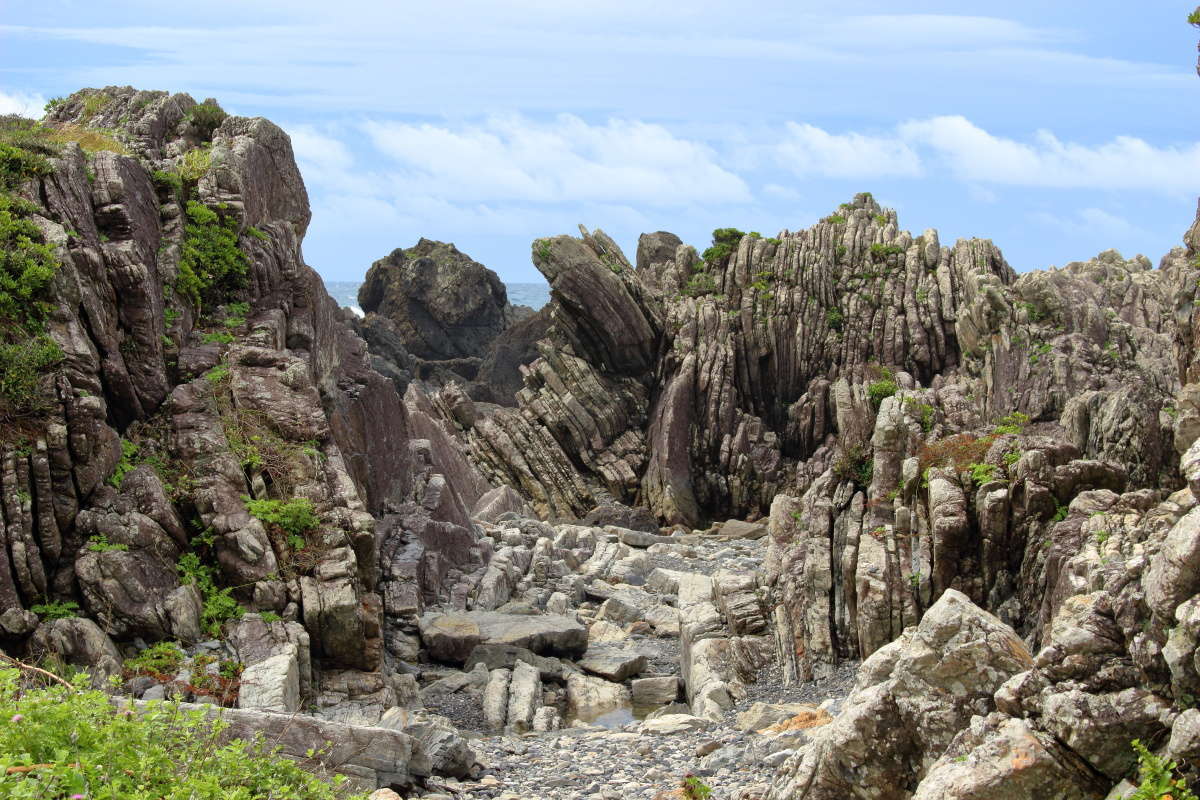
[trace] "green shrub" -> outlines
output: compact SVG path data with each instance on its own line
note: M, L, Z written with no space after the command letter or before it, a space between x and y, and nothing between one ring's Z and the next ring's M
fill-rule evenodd
M80 606L72 601L52 601L42 604L35 604L30 607L30 611L44 621L76 617Z
M214 637L219 636L223 624L230 620L240 618L244 611L233 597L231 588L219 588L216 583L216 571L213 567L203 564L196 553L185 553L180 559L177 566L181 582L186 585L195 585L203 600L201 619L202 626L207 634Z
M697 297L716 292L718 287L712 275L706 271L702 271L694 274L690 277L688 283L681 291L683 295L691 297Z
M923 403L912 397L907 397L904 402L904 407L907 412L920 420L922 429L925 433L929 433L932 429L935 422L936 410L931 404Z
M867 449L861 443L841 448L834 457L831 467L834 476L842 481L851 481L863 488L869 487L873 474L873 460L869 457Z
M995 465L984 463L975 463L968 465L972 480L977 486L981 486L994 480L997 478L998 469Z
M1194 26L1200 27L1200 7L1199 7L1188 15L1188 23Z
M229 723L211 718L202 710L186 711L173 703L155 703L133 711L114 704L106 693L88 689L86 677L78 677L73 688L56 684L43 688L23 688L18 670L3 670L0 675L0 755L6 769L0 771L0 798L120 798L124 800L250 800L254 798L300 800L334 800L338 798L364 798L363 794L349 795L339 775L328 783L272 749L261 737L249 742L238 740L220 743Z
M883 400L896 394L899 388L894 378L894 374L889 368L882 368L880 379L871 383L868 388L868 395L873 409L878 412Z
M845 224L847 220L845 216L835 214L828 217L823 221L834 224Z
M831 308L826 311L826 321L830 328L839 332L842 328L844 320L844 314L839 308Z
M191 149L183 154L177 167L177 173L184 184L194 186L211 167L211 149L206 146Z
M206 141L211 140L214 132L228 116L214 100L209 99L192 107L185 117L187 121L192 135L199 139Z
M151 176L153 184L159 189L169 192L171 196L177 198L182 196L184 191L183 180L179 173L174 171L154 170Z
M214 344L227 345L232 343L234 339L233 335L226 331L206 332L202 337L203 344Z
M1126 800L1162 800L1167 797L1173 800L1197 800L1196 795L1190 791L1184 779L1175 777L1174 772L1177 767L1176 762L1165 762L1147 749L1140 741L1135 739L1131 744L1138 758L1140 784L1134 792L1126 796Z
M12 144L0 143L0 189L10 191L17 188L31 178L48 175L53 171L50 163L43 155Z
M1037 364L1042 356L1049 354L1053 348L1049 342L1039 342L1034 344L1028 357L1030 364Z
M745 234L736 228L718 228L713 231L712 238L712 245L704 251L701 257L706 265L713 266L727 261Z
M904 248L896 245L885 245L880 243L876 243L871 245L869 250L872 260L877 263L881 262L894 255L900 255L904 253Z
M245 499L246 506L251 515L263 522L278 527L290 536L302 537L306 533L319 527L320 520L316 513L311 500L303 497L295 497L286 501L270 499Z
M65 357L57 343L43 333L30 338L10 343L0 342L0 419L33 416L45 410L51 401L39 391L41 379Z
M685 800L708 800L712 793L712 789L699 778L688 772L681 782L681 791L682 795Z
M1030 416L1021 412L1013 412L1000 419L998 424L993 430L993 435L1019 435L1030 422Z
M188 223L185 227L185 234L176 285L176 293L190 300L195 307L200 308L225 301L232 293L247 286L249 266L245 255L238 247L237 222L231 217L222 216L221 209L215 210L195 201L189 201L187 205Z
M173 676L178 670L184 659L184 654L177 643L164 641L152 645L138 653L135 657L125 660L124 665L126 670L136 673L148 673Z
M226 381L231 375L229 364L225 362L221 362L203 374L206 380L215 387Z
M45 243L40 228L29 218L37 209L19 198L0 194L0 322L18 325L29 331L38 329L50 310L50 294L54 277L59 265L54 249Z

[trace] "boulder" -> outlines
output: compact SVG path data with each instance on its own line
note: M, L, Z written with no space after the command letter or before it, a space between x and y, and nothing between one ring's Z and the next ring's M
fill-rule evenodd
M587 648L588 638L587 628L570 617L551 615L512 615L493 612L432 612L420 617L419 625L422 641L433 659L449 663L464 663L477 645L484 644L512 645L529 649L535 653L575 658L581 656Z
M728 520L721 527L718 534L718 538L724 541L741 540L756 540L765 537L768 531L767 525L762 523L755 523L738 520Z
M536 667L540 673L542 680L560 680L563 673L563 664L559 659L537 655L527 648L512 645L494 644L481 644L471 649L463 668L469 670L482 663L489 671L503 668L511 669L520 661Z
M617 624L603 620L598 620L590 625L588 632L589 646L620 643L629 640L629 634Z
M539 671L535 667L520 661L513 668L508 690L507 727L518 734L531 729L535 713L541 706L542 695Z
M480 497L472 512L472 516L476 519L494 523L504 514L515 513L522 517L534 517L535 515L521 495L508 485L504 485L486 492Z
M501 668L493 670L490 674L489 681L483 693L482 706L485 722L489 729L496 731L504 727L508 719L509 687L512 670Z
M593 647L576 663L585 671L615 682L621 682L644 671L647 665L647 657L639 652L613 647Z
M241 675L238 696L238 708L289 713L300 711L300 690L298 652L295 645L289 644L284 651L246 667Z
M1106 796L1111 782L1100 779L1069 751L1048 734L1031 728L1027 721L994 713L985 717L976 716L945 752L931 767L912 795L912 800L1062 800L1090 800Z
M631 698L635 707L646 707L666 705L675 701L679 693L679 680L677 676L658 676L634 679L631 683Z
M623 529L651 534L658 534L659 530L657 520L649 510L641 506L631 507L615 502L611 502L597 506L590 510L581 522L585 526L601 528L612 526Z
M737 729L745 731L759 731L781 723L785 723L800 714L814 712L818 710L815 706L800 703L778 704L769 704L756 702L746 711L738 714L736 720Z
M116 645L92 620L78 617L45 621L35 631L29 641L29 650L32 655L39 656L54 654L66 664L83 668L89 672L97 684L101 685L110 677L121 673L123 661Z
M508 325L512 315L504 285L496 274L459 251L454 245L423 239L409 249L397 249L371 266L359 291L359 305L366 314L377 313L394 323L407 351L421 359L442 360L482 356L486 348Z

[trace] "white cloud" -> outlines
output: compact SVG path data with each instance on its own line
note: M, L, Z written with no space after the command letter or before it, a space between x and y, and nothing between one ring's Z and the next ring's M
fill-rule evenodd
M946 116L902 124L897 131L903 141L931 151L961 180L1000 184L1057 188L1132 189L1162 192L1194 192L1200 185L1200 142L1178 147L1156 147L1137 137L1119 136L1108 142L1090 145L1062 141L1050 131L1038 131L1030 144L994 135L960 116Z
M811 125L787 122L785 136L776 148L776 156L781 164L796 174L802 176L812 175L836 178L914 177L921 174L921 159L905 142L894 137L878 137L854 133L832 134Z
M439 198L544 204L570 202L641 204L660 207L710 203L740 203L751 198L746 182L717 163L716 153L705 144L676 136L660 125L614 119L602 124L591 124L568 114L543 122L511 114L457 127L393 122L369 122L363 127L377 149L395 160L401 171L401 183Z
M1111 241L1115 239L1127 240L1133 237L1144 237L1148 234L1125 219L1100 208L1089 207L1067 216L1056 215L1049 212L1039 212L1031 215L1034 220L1047 226L1066 233L1097 238L1104 241Z
M24 117L38 119L42 118L47 100L43 95L18 92L11 93L0 90L0 114L17 114Z

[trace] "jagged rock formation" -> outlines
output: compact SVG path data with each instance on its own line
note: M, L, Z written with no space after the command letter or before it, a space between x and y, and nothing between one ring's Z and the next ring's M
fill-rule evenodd
M548 322L548 314L510 305L504 285L495 273L471 259L451 244L422 239L410 249L397 249L371 266L359 294L359 304L367 316L353 325L370 347L374 368L393 379L402 393L415 378L437 386L460 382L475 400L511 406L521 384L520 368L536 358L535 343L544 336Z
M769 238L722 229L703 256L665 231L642 236L634 265L601 230L534 241L533 260L551 282L553 302L542 314L516 322L495 277L450 246L426 241L377 263L363 293L364 321L340 313L299 255L309 210L286 136L268 121L227 117L184 96L113 88L81 91L53 109L47 124L112 134L129 154L68 144L18 187L60 260L46 329L65 356L41 385L44 411L3 432L0 485L0 647L26 655L52 654L104 677L125 673L127 693L238 704L249 726L308 709L304 729L357 743L383 727L406 756L346 770L364 783L459 791L483 769L476 746L527 796L604 792L560 773L572 749L529 739L545 762L527 766L505 736L580 728L593 740L655 754L654 737L680 737L710 776L761 783L779 766L772 797L1098 797L1133 774L1135 737L1194 772L1200 768L1198 537L1200 485L1200 222L1158 267L1108 251L1087 262L1016 276L986 239L942 246L934 230L913 236L867 194L808 229ZM647 796L665 778L646 767L622 791ZM814 678L831 689L821 709L798 704ZM857 684L843 705L837 681L861 659ZM244 263L244 277L218 287L216 269ZM171 641L183 649L147 650L139 645ZM458 727L491 735L469 744Z

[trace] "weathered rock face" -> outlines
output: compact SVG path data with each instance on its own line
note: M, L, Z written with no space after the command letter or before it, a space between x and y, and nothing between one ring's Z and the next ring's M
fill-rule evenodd
M0 435L0 636L19 654L51 653L106 675L119 673L135 639L193 644L222 632L229 654L246 665L244 706L292 712L320 697L385 700L374 713L398 700L384 663L385 603L420 602L438 593L444 580L476 569L487 559L468 511L491 487L467 461L415 386L406 403L391 380L373 370L366 343L354 334L299 249L311 215L287 134L266 120L225 117L213 131L199 134L189 115L196 103L186 96L111 87L74 94L53 111L46 123L108 129L128 154L65 145L48 174L31 180L19 192L39 209L34 219L60 258L48 331L66 354L50 386L45 416ZM207 207L229 235L224 255L245 265L245 277L190 298L180 272L201 231L189 204ZM286 501L303 497L318 522L299 533L252 515L250 501ZM26 609L45 603L75 604L81 617L37 624ZM327 681L339 674L375 676L341 681L354 691L322 687L313 678L315 661ZM374 515L390 514L382 562ZM263 612L236 625L218 630L240 611Z
M1014 632L997 619L977 608L963 594L949 589L927 613L919 625L874 654L860 669L856 689L847 700L843 712L833 723L820 729L802 758L786 767L784 780L778 781L771 797L842 798L908 798L922 778L927 764L938 758L974 714L986 714L992 708L991 696L1008 678L1032 666L1032 658Z

